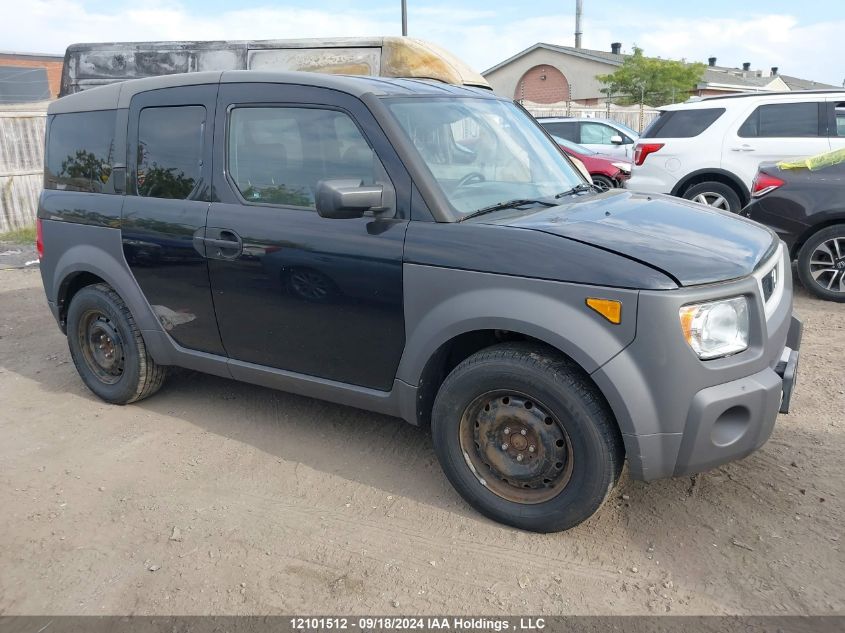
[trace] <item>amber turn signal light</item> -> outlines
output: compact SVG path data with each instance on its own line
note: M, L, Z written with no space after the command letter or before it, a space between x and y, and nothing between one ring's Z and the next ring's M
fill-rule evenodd
M586 305L601 315L612 323L617 324L621 323L621 319L622 305L620 301L596 298L586 298Z

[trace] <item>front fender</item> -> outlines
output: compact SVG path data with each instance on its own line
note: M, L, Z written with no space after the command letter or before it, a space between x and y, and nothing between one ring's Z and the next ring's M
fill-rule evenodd
M459 335L478 330L508 330L538 339L566 354L589 373L594 372L633 341L636 330L638 291L568 283L411 264L404 264L404 296L406 331L406 345L397 373L397 379L417 387L428 359L445 343ZM622 301L622 323L614 325L588 307L585 302L588 296Z

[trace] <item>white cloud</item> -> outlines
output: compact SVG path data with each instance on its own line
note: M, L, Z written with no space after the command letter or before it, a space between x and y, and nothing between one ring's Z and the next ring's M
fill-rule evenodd
M775 14L746 15L741 18L698 17L694 18L671 18L640 14L628 21L626 28L630 34L626 47L636 44L643 48L647 55L706 62L708 57L717 56L719 65L739 67L745 62L751 62L752 68L766 71L777 65L784 74L840 85L845 77L845 67L829 62L841 58L839 38L845 30L845 20L841 19L802 25L796 16Z
M328 11L269 5L211 14L161 0L137 4L123 0L89 9L79 0L0 0L0 15L16 18L0 20L0 49L60 53L72 42L201 39L246 39L381 35L397 35L400 30L398 9ZM675 19L642 11L621 10L611 5L596 5L595 14L588 14L584 22L584 47L608 50L611 41L622 41L627 51L636 42L650 55L702 61L715 54L723 65L739 66L746 61L763 70L776 65L786 74L840 84L845 76L845 68L830 61L840 59L840 37L845 30L845 19L803 25L794 15L744 15L739 18L700 17ZM568 45L573 41L574 19L570 11L527 18L525 7L493 8L477 11L441 4L412 3L409 9L410 35L430 39L453 52L481 71L540 41Z

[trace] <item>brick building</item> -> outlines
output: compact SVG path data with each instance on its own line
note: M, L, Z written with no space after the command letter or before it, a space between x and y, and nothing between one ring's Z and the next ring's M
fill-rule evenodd
M14 103L46 100L56 98L59 92L63 62L63 56L46 54L8 52L0 51L0 103Z

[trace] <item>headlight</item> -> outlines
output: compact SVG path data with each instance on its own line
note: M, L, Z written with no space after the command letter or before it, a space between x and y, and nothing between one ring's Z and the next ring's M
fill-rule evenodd
M702 360L717 358L740 352L748 348L749 332L749 321L747 301L745 297L735 297L730 299L687 305L680 308L679 313L682 331L688 343Z
M621 171L625 173L631 173L631 167L630 163L620 162L615 162L611 164Z

